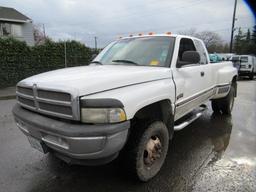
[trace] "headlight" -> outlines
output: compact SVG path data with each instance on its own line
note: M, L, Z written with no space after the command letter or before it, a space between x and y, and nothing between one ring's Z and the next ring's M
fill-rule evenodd
M119 100L110 98L102 99L87 99L83 97L80 99L81 115L81 121L85 123L114 123L121 122L127 120L123 105Z
M126 115L123 109L119 108L81 108L81 121L85 123L114 123L121 122L126 120Z

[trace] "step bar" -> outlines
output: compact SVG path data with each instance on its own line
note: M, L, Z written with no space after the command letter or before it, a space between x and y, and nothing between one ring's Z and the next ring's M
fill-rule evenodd
M207 106L205 105L201 105L197 111L197 112L187 119L181 123L177 125L174 126L174 131L176 131L180 130L184 128L190 124L201 116L202 116L203 113L207 110Z

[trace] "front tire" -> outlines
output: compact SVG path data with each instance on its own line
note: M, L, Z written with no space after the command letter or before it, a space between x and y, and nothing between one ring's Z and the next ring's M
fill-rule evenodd
M138 126L134 127L133 133L131 135L129 139L127 149L125 150L126 156L125 162L127 165L127 167L134 177L135 176L138 180L145 182L157 175L161 168L165 160L167 154L169 143L169 134L168 130L166 126L163 122L159 121L155 121L147 126L143 126L140 122Z

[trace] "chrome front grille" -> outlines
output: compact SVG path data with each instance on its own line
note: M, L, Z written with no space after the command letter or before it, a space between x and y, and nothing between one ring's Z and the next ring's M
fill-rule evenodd
M70 119L77 119L74 114L75 109L73 107L71 94L68 93L49 90L40 89L35 86L31 87L25 87L17 86L17 92L16 90L18 103L25 108L45 114L63 118Z

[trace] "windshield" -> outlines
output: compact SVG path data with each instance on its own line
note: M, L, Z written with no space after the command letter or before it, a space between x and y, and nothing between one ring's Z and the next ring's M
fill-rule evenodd
M242 57L240 58L242 63L244 63L248 62L248 57Z
M138 38L134 38L122 39L116 42L109 45L96 57L92 63L99 63L105 65L128 65L149 66L162 66L160 67L169 66L167 63L168 53L172 53L174 45L174 37L140 37Z

